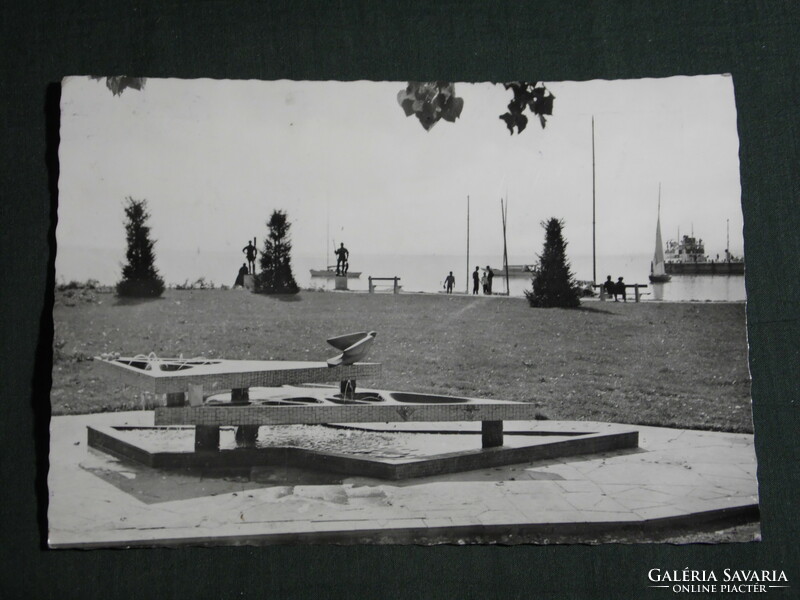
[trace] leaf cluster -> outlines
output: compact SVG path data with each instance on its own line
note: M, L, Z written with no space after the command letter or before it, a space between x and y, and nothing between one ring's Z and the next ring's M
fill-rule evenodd
M524 130L528 123L528 117L523 113L526 108L533 114L538 116L543 129L546 124L545 115L552 115L553 105L555 97L546 88L542 82L531 83L527 82L508 82L504 87L513 91L513 97L508 106L508 112L499 116L506 124L512 136L516 127L518 135Z

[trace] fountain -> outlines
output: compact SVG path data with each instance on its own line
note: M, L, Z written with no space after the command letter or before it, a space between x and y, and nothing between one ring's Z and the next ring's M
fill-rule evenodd
M133 428L89 426L89 446L153 467L166 468L246 466L278 464L390 479L401 479L499 466L528 461L638 447L638 432L618 427L598 432L528 432L538 443L513 447L504 445L504 421L535 421L538 412L532 404L512 401L381 390L355 390L358 381L382 375L380 363L362 362L375 338L375 331L335 337L327 341L342 353L326 362L159 358L154 355L129 357L114 355L95 358L98 365L113 377L165 398L164 405L154 409L154 427L146 428L169 438L178 428L194 428L194 449L175 452L153 447L131 435ZM261 426L301 425L410 424L439 422L480 422L481 448L407 458L391 459L299 447L256 447ZM220 447L220 430L234 427L236 444L232 449ZM426 430L415 425L414 432L423 435ZM338 390L328 384L339 382Z

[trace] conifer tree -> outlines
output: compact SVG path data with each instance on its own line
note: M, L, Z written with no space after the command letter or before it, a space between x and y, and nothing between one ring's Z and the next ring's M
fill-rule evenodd
M562 235L563 221L552 217L548 221L540 223L546 232L544 247L537 266L533 270L532 284L533 290L524 292L531 307L559 307L568 308L580 306L579 290L566 257L566 244Z
M138 200L128 197L125 212L126 219L125 226L127 245L126 259L127 263L122 270L122 280L116 284L116 291L119 296L134 297L158 297L164 292L164 283L155 266L154 241L150 239L150 228L146 225L150 215L147 211L147 200Z
M290 224L284 211L275 210L267 223L269 230L260 258L261 271L256 278L256 292L270 294L281 293L294 294L300 291L292 273L291 262L291 251L292 247L289 235Z

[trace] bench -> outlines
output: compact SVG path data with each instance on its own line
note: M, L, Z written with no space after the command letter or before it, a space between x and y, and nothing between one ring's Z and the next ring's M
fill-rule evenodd
M645 284L640 284L625 284L625 289L634 289L634 294L635 302L640 302L640 297L645 294L639 292L640 288L645 288L649 287ZM603 302L606 298L605 289L603 284L593 284L592 287L600 289L599 295L599 299Z
M400 283L400 277L376 277L368 276L369 288L369 293L374 293L376 285L372 282L379 281L393 281L393 293L398 294L400 290L399 281Z

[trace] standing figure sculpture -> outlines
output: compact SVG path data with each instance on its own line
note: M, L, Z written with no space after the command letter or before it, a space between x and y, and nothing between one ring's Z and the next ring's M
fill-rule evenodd
M248 270L250 275L255 275L255 259L257 254L257 250L254 244L255 238L253 242L249 241L246 247L244 247L242 251L246 254Z
M346 275L347 271L349 267L348 261L349 255L349 251L345 248L343 243L341 243L339 248L334 251L337 257L336 271L336 275Z

